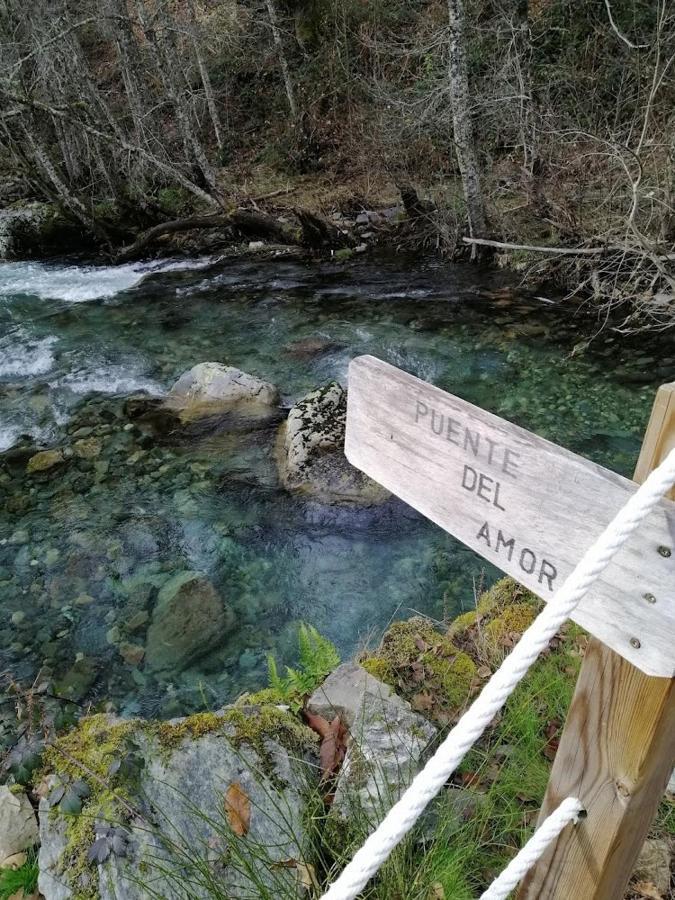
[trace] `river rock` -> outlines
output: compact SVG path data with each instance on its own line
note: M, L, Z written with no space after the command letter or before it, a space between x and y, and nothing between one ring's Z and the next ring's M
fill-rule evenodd
M390 687L379 681L355 663L347 663L338 667L310 697L307 706L309 711L330 721L338 714L349 731L348 744L344 761L337 779L333 809L340 817L349 818L355 804L373 821L379 821L407 787L419 770L423 753L436 734L436 727L411 709L410 705L392 691Z
M37 202L21 202L0 211L0 259L19 259L38 258L60 253L69 252L91 244L91 239L86 237L82 227L66 218L56 204Z
M350 465L344 454L347 392L335 381L311 392L293 406L280 431L278 453L280 479L286 489L306 494L322 502L366 507L381 504L390 497L389 492Z
M74 454L81 459L93 459L99 456L102 450L102 445L100 440L95 437L85 437L75 441L72 447Z
M193 571L179 572L168 580L160 589L148 631L145 660L148 668L157 671L171 670L180 671L220 644L234 624L235 618L233 611L220 597L211 583L204 575Z
M279 404L279 392L275 386L252 375L243 372L237 368L214 362L204 362L196 365L180 377L170 390L166 403L167 409L178 412L182 421L188 422L208 416L234 412L250 417L263 417L270 414Z
M270 720L259 707L239 707L231 720L232 709L165 723L162 737L153 736L141 722L128 738L134 744L139 776L129 798L138 814L126 822L98 822L98 833L113 825L124 829L124 855L110 854L102 864L91 866L80 876L69 867L68 827L73 820L50 808L48 797L40 802L39 889L46 900L68 900L84 894L106 900L146 900L150 896L173 900L183 900L189 878L189 897L207 900L215 895L198 868L185 869L186 858L209 870L219 889L218 895L236 900L261 896L306 897L294 870L281 862L302 861L305 838L303 791L313 773L307 754L313 735L288 713L277 710ZM82 815L96 815L85 808Z
M28 474L38 473L47 471L64 462L64 458L63 451L58 448L41 451L31 456L27 463L26 470Z
M10 857L34 846L38 839L38 825L36 817L30 802L23 792L13 793L8 786L0 786L0 865Z

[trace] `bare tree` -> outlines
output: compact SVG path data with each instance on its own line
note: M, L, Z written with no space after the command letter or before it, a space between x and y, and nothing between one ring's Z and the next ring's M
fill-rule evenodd
M462 182L470 233L471 237L484 237L486 230L486 220L471 112L472 107L467 70L464 6L462 0L448 0L449 38L448 86L451 97L454 141ZM472 256L476 256L476 251L472 249Z
M274 43L276 47L283 79L286 95L293 123L297 122L297 107L292 79L291 78L289 67L279 26L274 0L266 0L266 5Z

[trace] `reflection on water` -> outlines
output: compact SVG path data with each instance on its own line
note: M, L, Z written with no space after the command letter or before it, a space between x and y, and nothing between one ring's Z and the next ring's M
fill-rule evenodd
M298 621L310 621L349 655L362 643L377 638L391 618L421 611L441 620L472 604L476 584L497 574L471 552L397 502L376 514L326 508L286 494L279 486L274 459L275 424L251 430L229 428L226 422L180 434L157 432L150 416L140 416L129 394L161 395L181 372L202 360L229 363L279 385L286 406L310 389L331 379L345 380L350 358L368 352L626 474L632 469L655 387L674 363L665 347L656 354L628 348L609 332L586 357L569 356L580 326L567 312L515 294L497 274L404 261L306 266L291 261L201 262L178 266L105 268L98 273L89 267L15 264L0 268L0 515L0 669L30 679L42 665L73 698L110 699L121 712L170 715L216 705L264 682L266 653L292 663ZM153 672L142 657L149 622L161 591L177 572L203 572L233 612L233 623L222 641L188 669ZM67 460L41 476L27 475L24 467L35 445L65 447ZM609 376L607 361L616 370L617 347L622 346L621 380ZM182 627L189 633L192 612L185 607Z

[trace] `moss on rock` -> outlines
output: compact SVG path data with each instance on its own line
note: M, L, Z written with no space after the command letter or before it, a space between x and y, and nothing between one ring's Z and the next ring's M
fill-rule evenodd
M461 709L470 694L476 672L476 665L469 655L455 645L449 637L437 631L429 621L418 617L405 622L396 622L388 629L378 650L362 658L361 663L370 674L388 684L417 709L438 723L446 723Z

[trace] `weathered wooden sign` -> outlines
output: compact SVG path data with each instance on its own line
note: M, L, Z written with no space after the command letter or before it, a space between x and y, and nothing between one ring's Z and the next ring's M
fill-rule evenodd
M350 364L345 454L350 462L545 600L552 597L589 547L637 488L637 484L373 357L363 355ZM672 677L675 671L675 503L665 499L615 558L593 590L583 599L573 617L576 622L647 674Z

